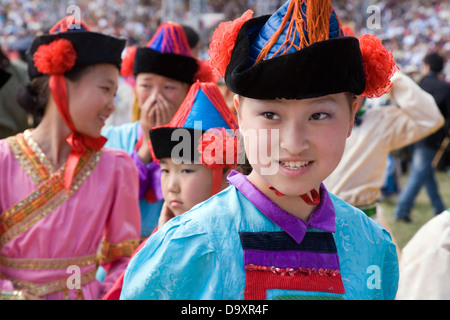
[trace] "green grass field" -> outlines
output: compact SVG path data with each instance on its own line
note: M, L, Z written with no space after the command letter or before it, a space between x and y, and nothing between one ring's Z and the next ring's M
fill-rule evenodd
M426 193L425 188L422 188L415 202L414 208L411 215L412 223L399 222L395 221L394 210L397 199L395 198L382 200L381 205L385 213L385 218L398 245L401 250L422 225L434 217L434 215L428 195ZM446 206L450 208L450 177L444 172L437 171L436 174L436 178L438 182L440 193ZM404 186L407 180L407 174L401 178L402 186Z

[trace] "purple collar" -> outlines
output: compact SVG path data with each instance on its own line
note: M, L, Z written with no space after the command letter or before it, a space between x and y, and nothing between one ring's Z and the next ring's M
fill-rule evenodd
M266 196L247 179L247 177L233 170L227 177L228 181L238 189L250 202L273 222L286 232L298 243L302 242L308 228L313 228L328 232L335 232L335 213L333 204L324 185L321 185L320 190L321 202L311 215L310 220L306 222L282 209Z

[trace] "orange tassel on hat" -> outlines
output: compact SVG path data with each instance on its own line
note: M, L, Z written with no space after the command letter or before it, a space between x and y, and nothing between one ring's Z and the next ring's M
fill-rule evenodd
M272 56L278 55L284 47L282 54L287 53L290 48L294 46L298 51L316 42L327 40L329 37L329 21L333 8L330 0L292 0L282 21L278 29L267 42L260 52L254 64L256 64L267 58L268 53L277 42L285 27L289 23L285 39L278 50ZM306 3L306 22L303 17L304 13L302 7ZM295 40L298 36L300 41L299 45L295 45ZM307 38L304 31L307 31Z

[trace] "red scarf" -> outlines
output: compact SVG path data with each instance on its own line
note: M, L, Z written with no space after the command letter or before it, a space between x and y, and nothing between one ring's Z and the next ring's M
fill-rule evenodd
M305 194L300 195L300 196L304 202L308 205L313 206L311 205L316 205L320 204L320 196L317 190L313 189L310 191L312 198L311 200L310 196L307 193ZM273 190L277 196L284 196L284 194L280 192L276 189L273 187L269 185L269 189Z
M102 136L95 138L84 135L77 132L72 122L69 111L67 90L65 77L62 75L51 75L49 81L49 87L58 110L66 124L72 132L66 139L67 143L72 147L71 151L67 160L64 179L64 185L67 192L69 192L70 188L76 168L80 159L86 150L86 147L96 151L100 150L108 140Z

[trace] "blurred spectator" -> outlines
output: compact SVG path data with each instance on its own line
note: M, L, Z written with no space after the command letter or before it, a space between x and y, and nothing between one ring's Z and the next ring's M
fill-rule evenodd
M202 45L202 41L201 41L199 33L193 28L192 27L187 25L183 25L184 30L192 53L195 57L199 57L199 52Z
M435 172L432 163L437 151L448 132L448 124L450 120L450 85L440 79L440 75L443 69L444 61L440 54L432 53L425 57L424 62L424 76L418 84L421 88L432 95L446 121L447 125L433 134L415 143L413 146L412 164L409 178L404 188L400 194L395 211L396 219L408 222L411 222L410 215L416 197L423 186L425 187L433 208L435 214L439 214L446 209L439 192L439 187L435 179Z
M98 31L127 38L130 45L147 43L160 23L169 19L181 24L190 24L193 14L189 11L194 0L116 0L112 1L98 0L70 0L66 1L52 0L47 1L37 0L2 0L0 6L0 42L5 46L27 35L35 35L48 27L65 15L73 14L66 9L72 4L80 7L81 18ZM341 24L350 24L357 34L374 33L383 40L388 48L392 49L396 62L402 67L414 66L421 67L423 58L428 51L433 50L437 51L447 58L450 56L450 2L444 1L415 0L411 1L401 0L366 0L362 1L350 0L333 0L333 4L340 18ZM195 19L203 20L195 27L203 40L200 57L206 59L203 55L207 52L208 40L219 21L211 26L202 19L209 14L221 13L221 21L228 21L240 17L249 7L255 12L255 16L269 13L287 0L195 0L200 2L199 14L195 13ZM375 29L369 29L367 22L372 13L368 12L369 5L374 5L380 9L380 26ZM446 64L444 75L450 80L450 63Z
M333 0L334 5L343 24L347 23L352 24L354 29L360 33L373 33L382 39L387 48L393 51L394 59L402 69L411 66L421 68L423 64L423 59L428 52L435 51L444 56L446 61L450 59L450 1L439 1L417 0L412 1L400 0L361 1ZM374 5L380 9L380 23L379 28L371 29L367 24L368 19L373 13L367 11L369 5ZM444 69L445 80L450 81L450 64L448 61Z
M256 16L270 13L287 0L134 0L69 0L65 1L53 0L46 1L38 0L0 0L0 43L5 49L15 45L24 38L43 32L63 16L75 14L67 9L73 4L79 7L82 20L86 22L96 31L126 38L129 45L145 45L149 40L161 22L169 20L186 25L192 25L200 37L201 47L196 49L201 60L207 60L209 40L214 30L220 22L232 20L240 16L250 7ZM362 1L350 0L333 0L333 5L340 18L341 24L348 24L354 29L356 34L373 33L383 40L388 49L393 50L394 58L403 71L415 78L411 71L420 70L423 58L428 51L433 50L441 53L447 62L444 68L443 76L450 82L450 2L446 1L407 0L366 0ZM368 11L370 4L379 8L380 18L379 27L370 30L367 21L372 14ZM196 10L190 12L194 5L198 1Z
M328 190L350 204L362 210L389 231L389 226L385 218L383 207L378 204L390 153L417 141L442 127L444 120L442 115L432 96L419 87L411 78L399 71L391 79L393 85L389 93L377 99L370 99L358 98L358 111L355 118L355 123L351 135L347 139L344 153L338 167L323 181Z
M27 112L21 107L20 107L16 100L17 90L21 84L27 81L27 68L23 63L18 60L10 60L0 47L0 69L9 73L11 76L5 84L0 90L0 139L2 139L19 133L30 127Z
M402 258L400 261L400 277L399 286L396 300L450 300L450 278L448 274L450 267L450 209L448 209L422 226L418 231L402 250Z

